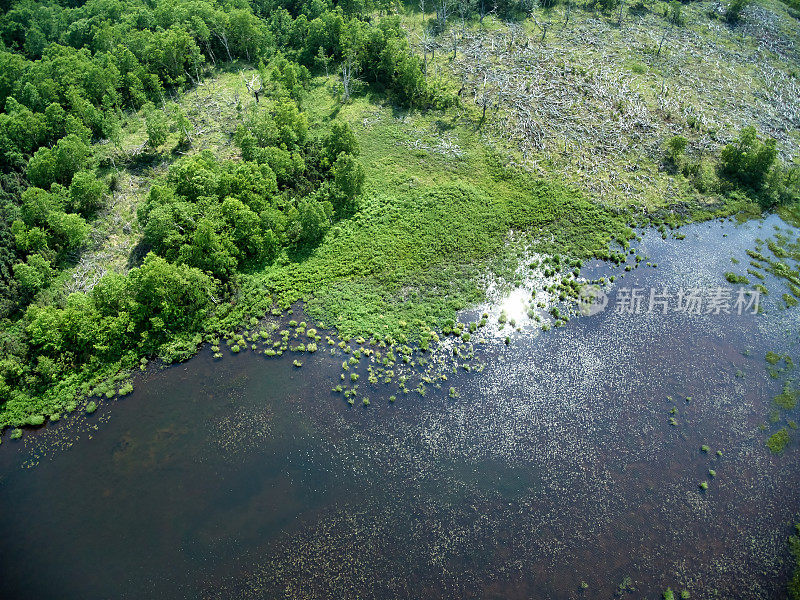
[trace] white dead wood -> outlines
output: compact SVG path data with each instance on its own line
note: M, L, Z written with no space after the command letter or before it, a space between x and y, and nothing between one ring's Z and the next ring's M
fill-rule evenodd
M264 85L262 78L259 72L253 73L249 81L244 76L240 70L240 76L247 89L254 97L256 103L258 103L260 95L263 91Z
M343 92L342 102L346 102L350 97L354 78L357 77L358 66L352 54L349 52L344 61L342 61L341 68Z

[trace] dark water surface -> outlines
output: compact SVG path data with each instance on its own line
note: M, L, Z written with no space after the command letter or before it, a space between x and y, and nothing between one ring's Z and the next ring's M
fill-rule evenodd
M213 361L209 349L185 364L137 376L134 394L104 405L92 417L74 417L0 446L0 595L3 599L186 598L599 598L656 598L668 586L692 591L692 598L782 598L788 571L786 538L800 505L797 441L776 458L764 446L772 397L781 390L781 382L766 375L766 350L796 354L798 311L774 308L785 285L771 278L767 316L617 315L612 309L619 287L728 286L721 275L730 269L743 274L755 237L767 238L781 222L772 216L763 223L711 223L682 228L687 239L664 241L653 231L638 246L659 268L640 267L618 282L607 311L537 335L523 328L506 346L499 335L477 350L485 371L450 373L440 390L431 384L424 398L413 392L388 403L397 385L368 384L363 367L358 402L352 408L330 390L340 379L342 357L321 349L294 369L291 355L269 360L249 352ZM460 391L457 399L447 397L450 385ZM366 393L372 405L359 406Z

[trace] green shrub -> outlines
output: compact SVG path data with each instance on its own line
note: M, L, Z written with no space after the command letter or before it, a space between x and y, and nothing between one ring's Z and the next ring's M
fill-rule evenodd
M49 189L52 183L60 183L68 186L76 172L85 166L86 160L91 155L91 148L75 134L70 134L59 140L53 148L42 147L33 155L28 165L28 177L32 184L40 188Z
M45 421L45 417L42 415L33 415L27 418L26 424L30 426L39 426L43 425Z
M613 10L619 6L621 0L596 0L596 5L600 10L607 11Z
M83 170L76 173L73 178L69 188L69 204L71 210L85 216L95 213L103 204L104 198L108 190L104 182L96 178L92 172Z
M693 167L691 171L692 179L692 183L697 190L702 193L711 193L717 190L719 185L719 181L714 164L707 158L702 158Z
M783 358L778 354L772 351L768 351L765 356L765 360L771 365L776 365Z
M720 170L723 175L734 182L757 191L762 189L777 158L776 140L770 138L763 142L759 139L755 127L750 126L743 129L739 137L733 143L726 145L721 154L720 161Z
M168 135L169 125L167 117L162 110L157 110L152 103L148 103L144 108L147 139L147 144L152 150L156 150L160 146L166 142Z
M647 68L643 63L635 62L630 65L630 69L633 73L638 74L643 74L647 72ZM532 263L530 268L536 268L537 264Z
M669 5L666 10L666 15L667 19L671 24L679 27L685 25L685 19L682 13L681 3L676 0L673 0Z
M86 405L85 410L86 415L94 413L97 409L97 405L95 401L91 401Z
M725 277L728 282L732 284L739 284L748 285L750 282L746 276L738 275L732 272L726 272Z
M734 24L739 21L742 11L750 4L750 0L732 0L731 4L728 7L725 14L725 19L730 23Z
M771 205L790 205L800 202L800 167L796 166L786 166L782 164L776 163L773 167L767 179L766 187L767 203Z
M688 142L686 137L678 135L669 139L665 144L665 158L669 164L676 168L680 168L684 157Z

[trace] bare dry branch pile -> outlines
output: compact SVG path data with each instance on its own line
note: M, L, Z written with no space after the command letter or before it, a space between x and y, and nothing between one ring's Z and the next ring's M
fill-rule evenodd
M480 107L488 103L485 127L492 137L502 139L519 149L526 167L535 171L540 160L560 163L560 169L581 172L580 178L590 190L601 194L614 188L617 194L635 191L637 178L644 184L645 174L625 177L625 184L616 179L621 172L635 173L639 167L637 157L658 163L664 140L680 133L692 139L692 152L699 154L712 152L737 135L744 126L755 125L763 134L776 138L783 157L790 161L800 153L800 82L785 67L800 64L800 55L794 43L800 32L786 30L786 22L762 6L749 8L737 28L703 15L712 8L709 2L690 17L695 26L673 27L660 14L628 18L620 28L603 19L585 16L566 25L550 23L546 32L541 22L532 33L515 24L491 31L477 28L463 32L457 57L449 64L454 76L462 82L462 96ZM632 72L631 63L640 64L640 70Z
M398 142L398 144L413 150L422 150L447 157L452 158L459 158L463 157L465 153L456 141L453 135L446 133L436 137L436 143L432 143L426 142L423 138L428 136L427 132L416 132L421 136L410 142Z

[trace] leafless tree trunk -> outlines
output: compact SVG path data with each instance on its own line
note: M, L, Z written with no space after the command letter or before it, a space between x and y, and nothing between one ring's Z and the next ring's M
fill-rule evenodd
M487 86L488 74L484 72L484 78L482 88L482 96L480 102L482 106L482 113L481 122L485 121L485 117L490 95L487 91Z
M470 5L470 0L458 0L458 7L459 15L461 19L462 31L462 37L466 29L465 20L466 22L466 17L469 13Z
M427 54L431 53L431 60L435 59L435 51L438 45L436 41L427 30L423 30L420 36L420 41L423 51L423 69L426 76L427 74Z
M515 44L525 37L524 33L520 25L516 24L509 24L509 38L508 51L513 51Z
M487 0L478 0L479 23L482 25L485 17L488 13L487 8Z
M659 44L659 46L657 52L657 56L660 56L663 44L671 31L671 27L670 27L665 30L665 31Z
M430 41L430 36L424 27L420 36L420 42L422 47L423 53L423 71L424 75L427 75L427 55L431 40Z
M436 15L438 26L439 31L444 31L446 24L447 19L450 15L451 7L450 0L438 0L436 7Z
M329 74L329 65L333 57L328 56L321 45L318 52L315 57L315 61L319 64L323 66L325 71L325 75L328 76Z
M240 76L241 76L244 83L249 92L254 96L256 103L260 102L259 101L259 96L263 90L264 85L260 73L254 74L249 82L245 80L243 75L240 72Z
M352 82L357 73L357 67L353 58L352 54L348 54L346 58L342 63L341 68L343 87L344 92L343 95L343 103L349 99L352 88Z
M211 58L212 65L216 66L216 60L211 46L210 39L205 41L205 43L210 60Z
M188 70L184 69L184 72L192 82L195 88L197 87L198 83L198 79L196 79L190 74Z
M182 133L184 137L189 146L192 146L193 140L192 136L190 133L189 128L191 124L188 119L180 108L180 107L176 105L176 123L178 127Z
M222 43L227 53L230 62L234 61L233 60L226 34L224 29L221 29L221 31L214 30L213 32Z

